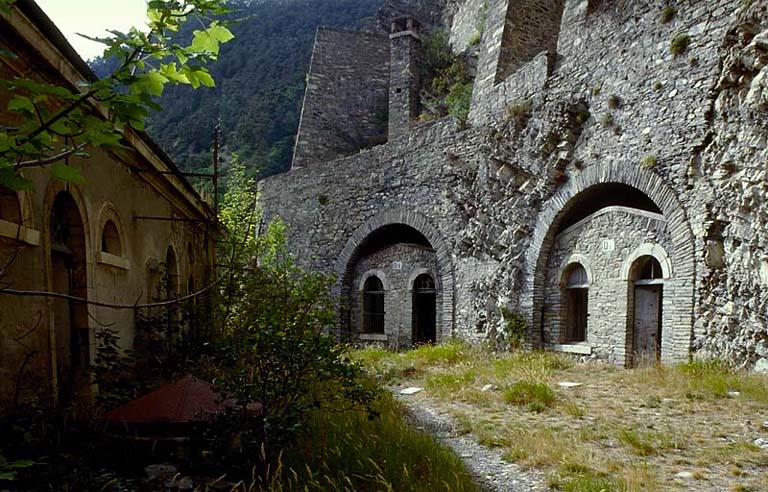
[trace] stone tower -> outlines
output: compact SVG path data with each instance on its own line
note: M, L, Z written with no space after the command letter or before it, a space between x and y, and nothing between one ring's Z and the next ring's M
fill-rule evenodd
M388 137L390 141L408 133L412 122L419 115L420 69L420 62L421 40L419 34L419 22L412 18L403 18L395 20L392 24L390 37L391 43L389 118Z

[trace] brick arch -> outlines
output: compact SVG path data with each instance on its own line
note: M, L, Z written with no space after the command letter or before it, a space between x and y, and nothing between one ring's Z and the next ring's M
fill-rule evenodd
M371 233L384 226L400 224L409 226L421 233L428 241L434 250L437 262L436 283L441 286L441 298L438 310L438 341L445 341L453 334L454 314L454 275L450 253L447 244L442 235L430 222L427 218L411 210L400 208L393 208L379 213L366 221L353 232L338 257L335 270L338 281L338 291L346 296L345 285L354 265L354 260L360 248Z
M694 303L695 263L694 238L685 209L673 190L656 173L622 161L590 166L574 177L554 194L543 206L537 220L525 261L525 286L521 301L521 308L531 323L528 343L533 347L541 347L542 315L546 264L561 220L571 211L578 198L595 186L611 183L622 184L632 187L642 192L657 205L667 220L670 235L673 239L673 251L669 251L676 282L675 291L675 302L668 307L672 311L667 319L674 320L668 329L672 334L667 352L661 356L667 361L688 359L691 350Z
M382 285L384 291L388 291L392 289L388 279L386 275L383 271L379 270L370 270L364 273L359 284L358 289L361 293L365 291L365 284L367 280L371 277L376 277L381 281Z

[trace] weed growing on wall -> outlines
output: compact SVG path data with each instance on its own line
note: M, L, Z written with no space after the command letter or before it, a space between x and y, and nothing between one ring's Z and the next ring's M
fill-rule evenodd
M448 34L443 30L437 30L424 38L422 50L422 114L431 114L437 117L448 115L453 116L462 122L466 120L469 113L473 81L466 61L463 57L452 52L448 40ZM431 118L421 118L426 121Z
M670 51L674 56L678 56L684 53L688 48L690 44L691 40L690 36L687 34L679 34L673 38L670 45Z

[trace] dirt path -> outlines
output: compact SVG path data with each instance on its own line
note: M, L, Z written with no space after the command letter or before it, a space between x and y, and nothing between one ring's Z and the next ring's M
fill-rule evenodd
M501 450L488 448L477 443L471 435L460 433L456 424L448 413L439 411L427 400L416 395L410 396L399 395L396 391L395 397L406 406L408 412L407 417L415 427L429 433L440 442L450 447L464 462L483 490L491 492L538 492L547 490L544 474L529 470L523 470L520 466L503 460Z

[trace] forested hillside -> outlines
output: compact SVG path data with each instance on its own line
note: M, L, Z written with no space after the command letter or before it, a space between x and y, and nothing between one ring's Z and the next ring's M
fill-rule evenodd
M204 169L210 165L210 152L215 122L219 116L222 121L223 144L227 153L237 152L253 172L265 177L288 169L299 120L306 73L308 69L315 32L318 26L341 27L354 29L374 25L373 19L383 0L279 0L241 1L231 2L237 10L233 17L246 19L229 27L237 38L224 46L218 60L211 68L218 87L213 90L192 90L186 87L168 89L159 101L164 109L151 117L147 130L181 166L188 170ZM97 73L105 71L107 63L97 60L93 65Z

